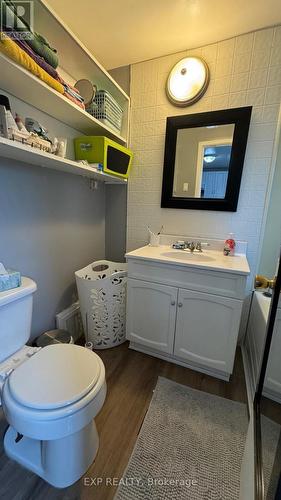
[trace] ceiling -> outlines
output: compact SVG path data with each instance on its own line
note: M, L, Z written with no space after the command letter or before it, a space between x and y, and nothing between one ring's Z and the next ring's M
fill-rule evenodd
M281 23L281 0L101 0L80 0L79 3L66 0L49 0L48 2L71 29L108 70L117 67L208 44L257 29Z

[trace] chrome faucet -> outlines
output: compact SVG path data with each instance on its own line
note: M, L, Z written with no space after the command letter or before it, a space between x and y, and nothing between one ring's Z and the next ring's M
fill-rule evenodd
M209 246L209 244L208 243L204 243L200 241L194 242L195 241L188 242L190 241L179 241L172 244L173 249L188 250L192 253L195 251L202 252L202 246Z
M191 241L191 242L186 241L185 243L186 245L186 249L189 249L192 254L196 248L196 246L195 242Z

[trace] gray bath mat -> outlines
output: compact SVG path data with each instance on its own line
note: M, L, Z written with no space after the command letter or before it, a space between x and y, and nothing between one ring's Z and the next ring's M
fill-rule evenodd
M114 500L145 500L149 499L162 500L235 500L239 498L239 486L240 470L248 422L246 405L195 390L166 379L159 377L149 408L133 452Z

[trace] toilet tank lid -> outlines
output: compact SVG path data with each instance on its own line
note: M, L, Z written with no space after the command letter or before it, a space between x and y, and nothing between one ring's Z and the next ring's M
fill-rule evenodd
M22 277L22 279L21 286L16 288L11 289L6 291L0 292L0 307L7 304L11 302L19 299L25 296L33 293L36 291L37 287L36 283L31 279L27 277Z

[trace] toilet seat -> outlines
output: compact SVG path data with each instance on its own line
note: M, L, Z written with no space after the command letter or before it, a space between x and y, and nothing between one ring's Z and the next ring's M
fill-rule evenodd
M1 399L2 389L5 381L17 367L28 360L32 356L42 348L36 347L31 347L26 345L20 349L0 363L0 407L1 405Z
M52 410L65 407L74 403L89 393L96 384L101 372L101 368L96 356L90 351L83 347L70 344L62 344L48 346L42 349L28 360L13 371L9 378L9 386L10 392L13 397L19 404L33 409L46 410Z
M5 381L3 389L3 409L9 424L22 434L28 437L41 440L58 439L79 431L93 419L100 410L104 402L106 394L105 369L101 358L96 354L80 346L68 344L46 346L23 364L16 368ZM70 389L62 372L62 365L54 371L57 376L61 376L61 382L52 401L51 396L52 391L47 390L47 394L43 394L43 385L45 390L48 385L48 379L39 376L40 363L33 362L37 357L41 358L40 354L47 351L45 360L55 359L56 355L52 351L61 351L57 358L65 359L69 353L72 360L70 368L76 370L72 373L74 379L78 368L81 364L81 360L91 366L84 381L88 382L80 394L76 391L68 393L68 397L61 397L64 383L66 383L66 390ZM34 387L31 388L32 384L40 389L35 380L38 375L43 384L40 394L34 395ZM25 378L20 382L17 373L23 376L23 372L18 370L26 365ZM54 390L54 383L56 379L51 377L52 386ZM33 370L36 365L39 371ZM78 355L76 362L74 353ZM62 406L63 401L68 403ZM53 368L49 365L49 371ZM68 376L71 370L68 369ZM17 393L20 389L23 392ZM46 371L46 376L50 373Z

